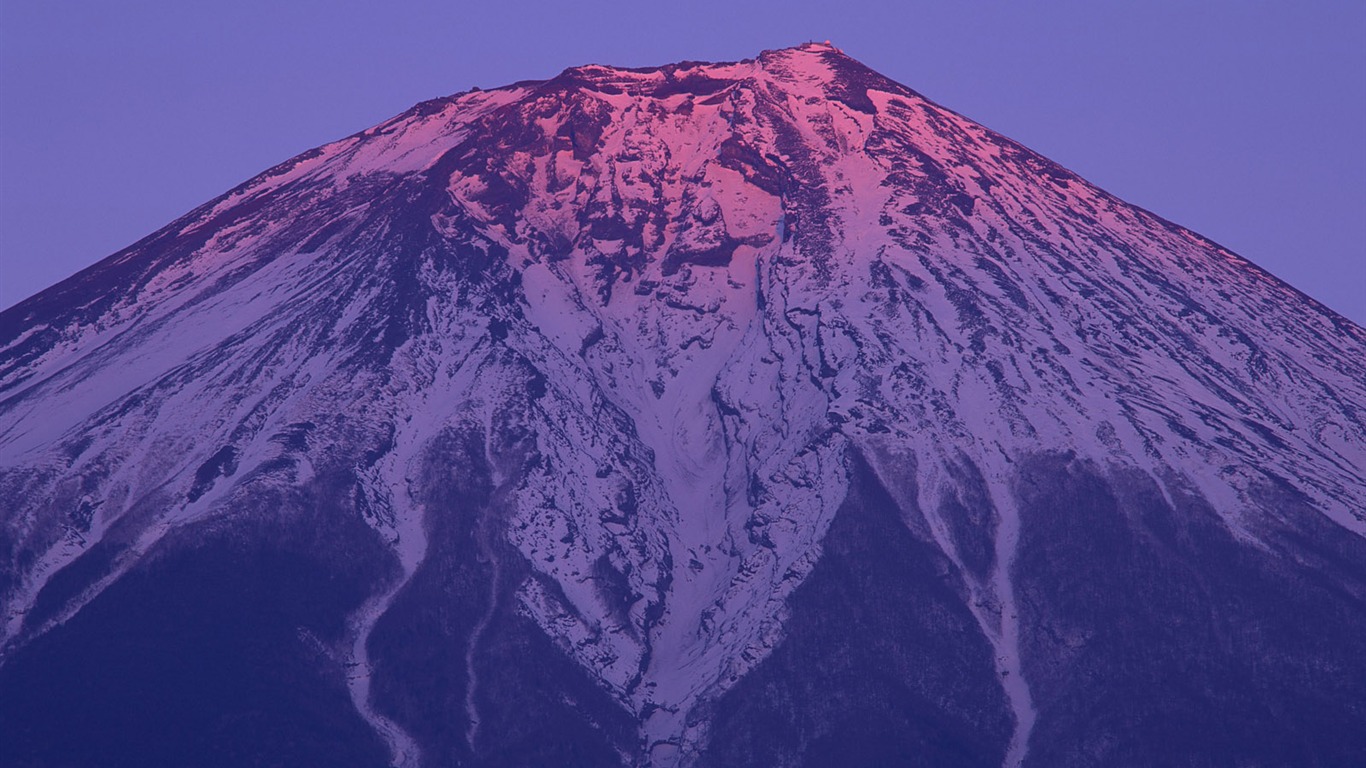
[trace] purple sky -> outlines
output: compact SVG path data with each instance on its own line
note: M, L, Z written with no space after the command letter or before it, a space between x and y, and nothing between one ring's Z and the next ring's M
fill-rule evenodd
M1366 323L1366 4L1357 0L1306 4L1289 2L995 3L841 2L602 2L379 2L248 0L212 5L145 0L31 2L5 2L0 12L0 307L6 307L149 233L200 203L290 156L377 123L421 100L469 88L551 76L566 67L589 62L639 66L685 59L731 60L806 41L828 39L882 73L1062 163L1115 194L1225 244L1359 323Z

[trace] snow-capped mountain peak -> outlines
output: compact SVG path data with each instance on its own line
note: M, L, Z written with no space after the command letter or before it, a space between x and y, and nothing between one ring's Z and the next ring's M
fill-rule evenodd
M385 123L285 162L81 274L0 315L0 488L7 497L4 643L20 655L123 582L211 533L307 508L330 527L363 521L375 575L338 630L310 640L350 669L349 696L399 765L475 759L504 734L491 654L519 621L559 650L633 725L604 737L622 761L662 766L712 761L729 733L715 718L779 649L803 647L800 590L843 551L831 532L837 518L895 509L893 530L947 585L943 619L971 637L990 703L943 710L994 733L993 760L1016 766L1054 739L1057 682L1039 651L1040 631L1083 643L1038 617L1048 599L1031 589L1040 466L1056 461L1112 484L1121 507L1210 520L1241 549L1274 563L1301 562L1285 532L1311 529L1352 549L1366 533L1366 333L1232 253L1098 189L1059 166L871 71L829 44L810 43L730 64L685 63L647 69L577 66L554 78L425 102ZM423 627L452 636L450 734L431 730L404 698L402 657L390 635ZM567 692L566 705L607 734L610 720ZM846 599L881 601L849 577Z

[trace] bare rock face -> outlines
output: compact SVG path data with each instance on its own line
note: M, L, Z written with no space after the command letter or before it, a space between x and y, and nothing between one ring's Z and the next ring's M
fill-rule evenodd
M0 317L0 752L19 765L1223 766L1349 764L1366 752L1366 334L1233 253L1139 209L823 45L807 45L736 63L572 69L553 79L428 101L381 125L288 161Z

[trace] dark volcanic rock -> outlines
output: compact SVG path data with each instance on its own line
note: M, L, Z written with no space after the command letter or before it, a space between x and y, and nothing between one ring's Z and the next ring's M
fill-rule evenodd
M991 646L965 606L966 589L956 568L929 543L918 540L902 522L905 516L860 457L853 456L850 492L827 532L819 564L790 600L785 640L759 666L719 700L711 714L712 736L700 766L1000 766L1011 731L1011 714L992 669Z

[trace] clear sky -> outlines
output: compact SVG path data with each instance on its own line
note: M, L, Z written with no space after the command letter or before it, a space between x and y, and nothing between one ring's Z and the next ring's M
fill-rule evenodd
M1235 250L1359 323L1366 323L1366 1L1285 2L1150 0L1143 2L914 2L910 0L625 2L600 0L451 2L238 0L213 4L164 0L0 0L0 307L6 307L98 260L283 159L375 124L421 100L462 90L546 77L577 64L651 65L680 60L732 60L810 40L830 39L852 56L943 104L1043 153L1110 191Z

